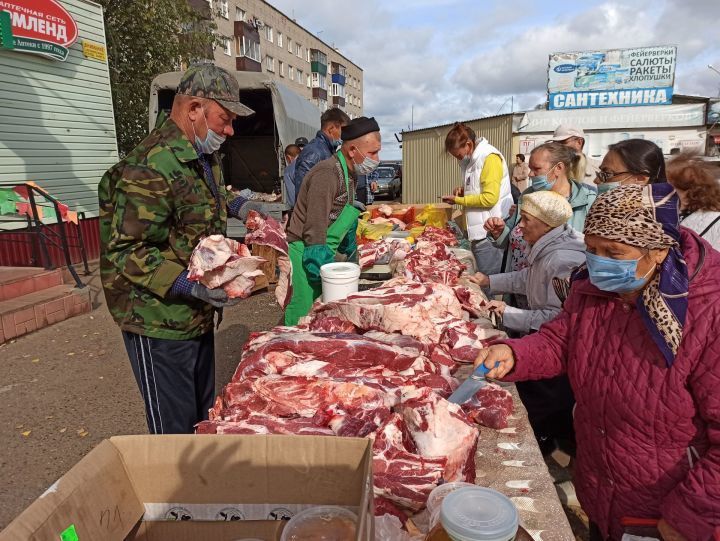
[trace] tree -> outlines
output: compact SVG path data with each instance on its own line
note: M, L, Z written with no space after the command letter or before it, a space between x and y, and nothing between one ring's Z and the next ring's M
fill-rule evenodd
M207 2L187 2L183 0L98 0L104 9L106 36L118 145L121 156L127 155L148 133L148 106L151 80L160 73L177 70L184 64L195 60L212 59L215 40L213 32L215 28Z

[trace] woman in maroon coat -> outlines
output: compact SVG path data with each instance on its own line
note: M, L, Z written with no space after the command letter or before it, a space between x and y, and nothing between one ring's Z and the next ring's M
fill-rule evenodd
M483 349L476 362L492 366L501 362L488 376L513 381L541 379L567 373L577 400L574 422L577 436L576 486L578 497L591 522L591 538L619 540L622 536L621 517L659 518L659 529L666 541L720 539L720 301L720 254L693 232L678 226L678 199L670 184L644 186L622 186L598 197L586 219L587 266L577 271L561 315L532 335Z

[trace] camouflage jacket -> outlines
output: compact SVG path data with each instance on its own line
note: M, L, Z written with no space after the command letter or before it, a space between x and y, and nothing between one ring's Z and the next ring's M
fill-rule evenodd
M217 154L212 165L219 201L213 197L195 149L175 123L169 119L157 128L124 159L106 172L100 182L98 190L100 213L101 277L108 308L121 329L150 337L180 340L194 338L212 329L215 311L210 305L195 299L173 297L170 291L174 281L187 267L192 250L203 236L226 233L227 203L235 197L226 192Z

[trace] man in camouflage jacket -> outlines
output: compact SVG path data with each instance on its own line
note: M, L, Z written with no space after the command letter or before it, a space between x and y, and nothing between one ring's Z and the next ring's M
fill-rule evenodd
M170 117L121 161L105 173L99 185L101 256L101 276L108 308L121 329L134 374L145 402L147 421L151 433L192 433L194 424L206 418L214 397L214 312L230 302L222 289L212 290L188 280L187 266L192 251L203 236L225 233L228 214L245 219L248 211L260 204L226 193L217 151L225 138L233 134L232 122L238 115L245 116L254 113L239 101L239 85L233 75L211 64L202 64L188 69L180 80Z

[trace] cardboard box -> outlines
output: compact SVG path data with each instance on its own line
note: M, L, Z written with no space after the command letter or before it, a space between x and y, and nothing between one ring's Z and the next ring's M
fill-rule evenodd
M278 540L285 522L282 517L316 505L341 505L353 510L359 517L356 541L370 541L374 538L371 443L369 439L310 436L215 435L116 436L103 441L14 520L0 535L0 541L19 540L101 540L187 541L200 539L235 540L250 537L271 541Z

